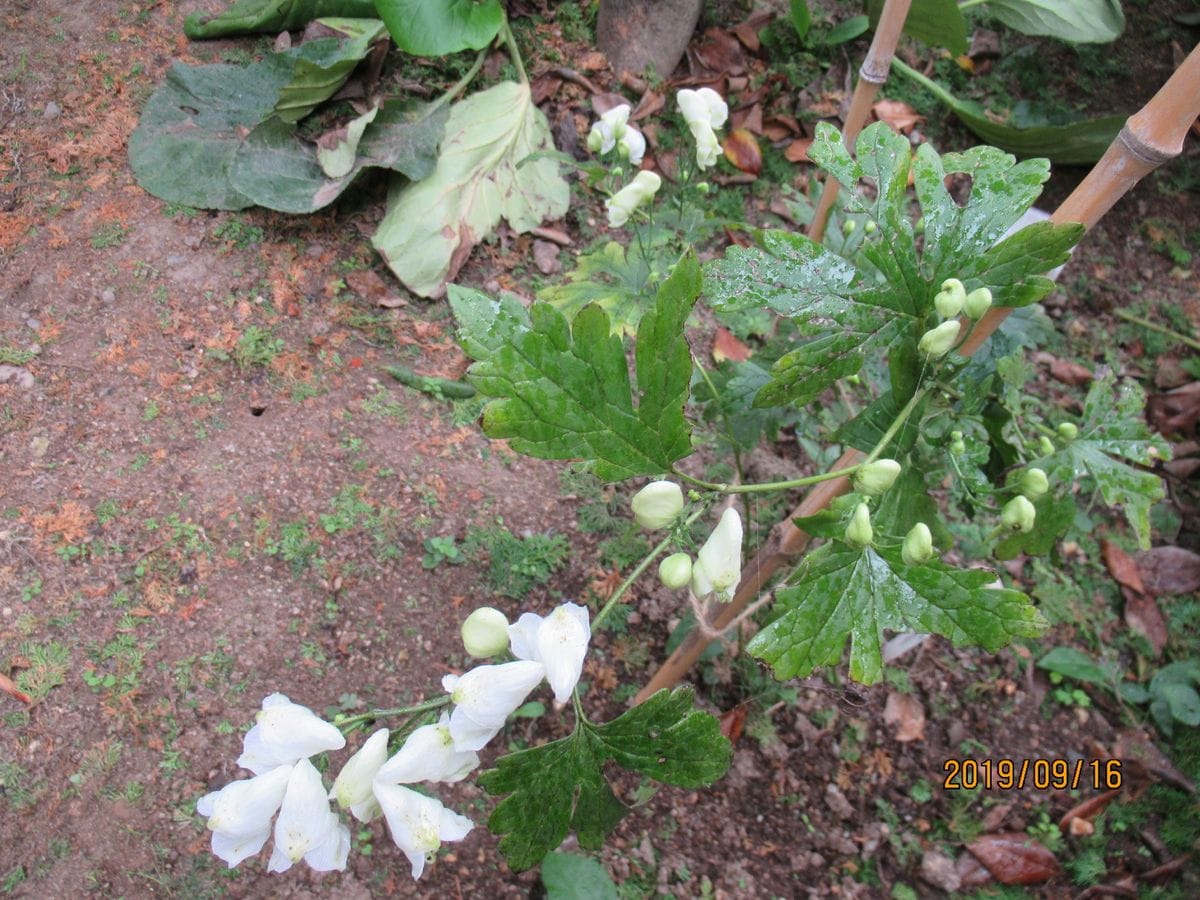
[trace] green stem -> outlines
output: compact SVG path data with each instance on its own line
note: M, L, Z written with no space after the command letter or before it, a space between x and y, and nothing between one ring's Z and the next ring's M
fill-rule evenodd
M500 30L501 34L506 44L513 62L517 71L521 83L527 85L529 81L515 37L506 17Z
M695 478L676 469L672 470L674 475L698 487L723 493L759 493L799 488L853 474L860 467L857 465L820 474L792 480L754 484L718 484Z
M449 704L451 700L450 695L445 695L413 706L390 709L379 709L348 717L340 717L335 720L334 724L344 732L361 723L378 719L417 714L438 709Z
M672 544L674 537L672 533L665 538L648 553L616 590L592 621L591 628L595 630L636 580L658 556ZM684 527L689 526L707 510L707 503L695 511L685 520Z
M485 60L487 52L486 48L478 52L474 63L464 76L432 103L428 111L430 113L457 97L471 82L481 69Z
M882 437L865 459L861 465L866 465L872 463L880 456L907 421L916 407L928 392L928 387L916 391L899 413Z
M720 400L720 394L698 357L693 352L692 357L694 366L698 369L711 393L719 411L734 457L736 471L740 480L744 478L740 450L737 442L733 437L733 433L728 414Z
M1190 348L1200 351L1200 341L1177 332L1144 318L1124 310L1119 309L1114 312L1120 318L1148 329L1168 336Z

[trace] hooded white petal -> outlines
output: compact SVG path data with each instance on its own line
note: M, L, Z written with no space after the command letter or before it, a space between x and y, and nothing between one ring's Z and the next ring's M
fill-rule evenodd
M334 799L342 809L354 809L372 799L371 785L376 774L387 760L388 728L377 730L344 765L334 783L329 795L330 799ZM372 807L368 803L364 810L368 810Z
M322 720L308 708L291 702L286 696L276 693L264 699L262 709L256 716L257 723L247 734L244 741L244 751L237 763L259 774L278 765L288 765L324 751L340 749L345 746L345 738L335 726Z
M630 125L620 140L628 156L629 163L634 166L640 165L644 156L646 148L646 141L642 132Z
M400 786L376 783L375 790L394 841L411 862L413 879L421 878L428 857L437 852L442 841L459 841L471 831L473 824L470 820L447 809L437 800Z
M478 751L502 728L506 719L524 700L545 675L545 669L540 662L521 660L500 665L479 666L460 676L447 675L443 679L443 686L450 694L456 706L450 718L450 730L456 752Z
M625 224L639 206L651 199L661 185L661 177L652 171L644 170L638 172L631 182L605 201L610 227L619 227Z
M718 93L709 88L703 88L694 91L687 89L680 90L676 97L682 114L697 144L697 164L703 170L715 164L720 152L720 145L715 134L715 129L724 125L728 115L728 106Z
M699 552L693 568L693 591L699 598L713 593L719 601L726 602L731 599L741 577L742 539L742 524L738 512L731 507L725 511L717 526Z
M556 703L565 703L570 697L580 677L590 638L589 614L586 608L573 603L565 603L556 608L542 623L538 631L537 642L539 657L546 670L546 677L554 693Z
M197 801L196 811L208 819L207 827L215 833L219 832L228 837L256 835L265 829L269 831L271 819L279 809L285 794L291 773L291 766L277 768L251 779L232 782L219 791L208 794ZM245 855L258 852L256 848ZM221 853L216 854L229 862Z
M344 824L338 823L327 841L305 854L304 860L314 871L343 871L346 867L351 839L349 828Z
M328 796L319 773L307 759L301 759L292 770L274 830L275 844L268 870L282 873L314 851L321 851L316 857L321 858L326 842L338 840L338 817L330 809Z
M388 784L406 784L426 781L451 783L460 781L479 765L479 755L474 752L460 752L455 749L450 723L451 719L450 713L443 713L438 723L424 726L415 730L407 739L399 751L381 767L375 777L377 781Z
M235 835L224 832L214 831L212 835L211 846L213 854L225 862L232 869L245 859L255 855L262 849L271 833L271 827L269 822L261 830L244 835Z

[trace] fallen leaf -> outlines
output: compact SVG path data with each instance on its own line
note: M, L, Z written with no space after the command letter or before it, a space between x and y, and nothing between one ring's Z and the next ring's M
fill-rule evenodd
M577 59L577 66L581 71L594 72L599 71L607 68L609 64L606 56L602 53L598 51L589 51Z
M742 108L732 113L730 117L733 128L745 129L755 135L763 135L763 120L761 104L755 103L748 107Z
M1125 599L1124 617L1127 625L1133 630L1143 635L1154 649L1156 656L1161 654L1168 640L1168 629L1162 613L1153 597L1123 587L1122 592Z
M737 75L745 71L745 59L740 41L729 32L717 27L711 27L705 31L701 40L689 49L689 60L698 63L701 68L720 75Z
M894 728L894 738L901 743L924 740L926 716L922 704L914 695L891 691L888 696L884 712L884 722Z
M917 124L925 118L917 113L912 107L902 101L885 99L874 104L872 109L877 119L885 122L896 131L902 134L908 134Z
M801 135L803 131L797 119L788 115L773 115L764 119L764 134L772 140L779 140L790 135Z
M1200 589L1200 555L1180 547L1163 546L1153 548L1137 555L1136 560L1146 590L1154 594L1186 594Z
M1188 434L1200 420L1200 380L1180 387L1166 393L1152 396L1147 401L1148 415L1152 423L1163 433Z
M1118 583L1139 593L1144 593L1145 589L1137 563L1119 546L1107 540L1101 540L1100 544L1102 557L1110 574Z
M1072 361L1055 358L1050 366L1050 374L1056 380L1068 385L1077 386L1089 383L1093 378L1092 372L1084 366Z
M811 162L808 152L813 142L813 138L798 138L790 143L786 149L784 154L786 159L794 163L803 162Z
M559 258L559 248L557 244L545 240L535 239L533 243L533 257L535 265L542 274L548 275L560 272L562 267Z
M8 694L17 700L27 705L32 705L33 701L29 695L19 689L14 681L6 675L0 673L0 690Z
M1007 885L1025 885L1039 883L1061 875L1062 870L1053 854L1046 848L1022 831L983 835L967 845L967 850L981 861L995 879Z
M374 271L368 269L348 271L344 277L347 286L363 299L375 305L387 308L396 308L406 306L406 302Z
M961 888L978 887L988 884L994 880L991 874L976 857L969 853L964 853L958 857L956 868Z
M760 48L761 44L759 38L757 28L749 22L743 22L733 27L733 32L745 47L752 52L756 53Z
M1195 795L1196 789L1190 779L1171 762L1150 740L1144 733L1135 729L1127 729L1120 732L1112 749L1112 756L1124 762L1133 761L1141 765L1151 775L1158 779Z
M712 358L718 363L728 360L737 363L744 362L750 357L752 352L749 347L737 338L729 331L723 327L718 327L714 339L712 351Z
M1059 823L1059 830L1065 833L1069 830L1073 821L1090 821L1106 808L1119 794L1119 790L1111 790L1092 797L1078 804L1063 815Z
M637 105L629 117L633 121L639 121L655 114L662 110L666 104L666 98L662 93L652 90L646 90L642 95Z
M728 134L723 143L724 156L738 169L749 174L758 175L762 168L762 153L755 136L748 130L744 128L735 128Z
M984 817L981 824L984 832L993 832L998 830L1014 807L1014 802L1009 802L1000 804L990 809Z
M742 734L747 713L746 706L742 704L722 714L720 718L720 731L732 744L736 744Z

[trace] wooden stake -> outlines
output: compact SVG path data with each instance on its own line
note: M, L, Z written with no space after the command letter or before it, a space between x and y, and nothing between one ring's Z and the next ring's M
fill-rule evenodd
M1089 229L1146 174L1181 153L1187 131L1200 114L1200 48L1199 44L1163 87L1138 113L1131 117L1104 157L1051 217L1055 223L1079 222ZM743 578L731 602L721 607L711 624L711 629L720 631L749 605L780 568L789 563L806 548L811 537L791 523L793 518L812 515L827 507L837 497L850 491L850 480L841 478L818 484L790 514L773 528L766 543L744 568ZM711 642L695 628L634 698L637 705L661 689L676 686L688 673ZM960 352L969 356L991 335L1011 310L994 308L984 317ZM834 464L833 469L856 465L865 455L851 448Z
M853 154L855 141L867 122L880 87L886 82L897 43L913 0L886 0L868 53L860 69L860 74L843 127L844 143ZM824 182L823 190L808 231L808 237L819 244L822 240L830 213L838 195L840 185L834 177L827 176Z

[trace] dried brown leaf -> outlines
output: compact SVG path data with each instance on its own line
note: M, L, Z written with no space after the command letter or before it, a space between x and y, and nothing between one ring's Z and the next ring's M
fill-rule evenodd
M1125 600L1124 617L1127 625L1133 630L1143 635L1154 650L1156 655L1160 655L1168 642L1168 629L1162 613L1154 597L1134 591L1128 588L1121 588Z
M1145 589L1137 563L1118 545L1106 540L1101 540L1100 544L1102 557L1111 576L1120 584L1140 593L1144 593Z
M1079 386L1087 384L1094 378L1092 372L1084 366L1069 360L1055 358L1050 365L1050 374L1057 381L1073 386Z
M0 673L0 690L8 694L17 700L27 705L32 705L33 701L29 695L19 689L14 681L6 675Z
M1073 821L1090 821L1106 808L1119 794L1119 790L1112 790L1091 797L1072 808L1061 817L1059 824L1060 831L1067 833Z
M885 99L877 102L873 105L872 109L877 119L886 123L896 131L903 134L909 134L918 122L923 121L925 117L920 115L910 106L902 101Z
M714 339L712 351L712 358L718 363L728 360L737 363L746 361L752 354L751 349L724 327L718 327Z
M743 172L757 176L762 169L762 154L756 138L749 130L742 128L734 128L723 142L724 155L733 165Z
M813 138L798 138L790 143L785 150L785 158L794 163L805 162L811 162L808 152L813 142Z
M1180 547L1170 546L1161 546L1137 555L1136 560L1146 590L1154 594L1186 594L1200 589L1200 555Z
M924 740L926 719L924 709L919 700L913 695L893 691L889 693L884 710L884 722L894 729L894 737L899 743Z
M1007 885L1025 885L1039 883L1061 875L1062 870L1052 852L1022 831L982 835L967 845L967 849L981 861L995 879Z

